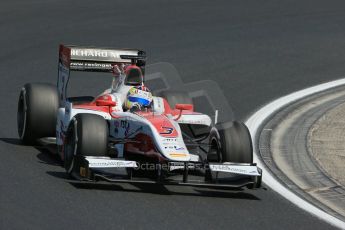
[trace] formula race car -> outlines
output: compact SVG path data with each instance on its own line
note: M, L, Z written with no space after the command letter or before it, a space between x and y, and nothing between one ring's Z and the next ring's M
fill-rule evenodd
M18 104L18 133L23 143L30 145L43 144L54 144L67 172L72 178L82 181L96 181L162 184L236 188L242 187L257 188L261 185L262 172L253 161L253 149L250 133L244 124L236 121L220 124L208 115L194 111L193 101L186 92L164 90L153 96L144 84L145 52L141 50L82 47L60 45L59 50L58 76L57 85L38 83L28 83L21 89ZM97 97L90 96L68 97L67 90L71 71L104 72L114 76L111 87Z

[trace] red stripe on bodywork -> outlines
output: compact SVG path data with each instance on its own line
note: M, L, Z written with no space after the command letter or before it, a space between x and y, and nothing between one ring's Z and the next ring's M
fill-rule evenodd
M136 153L138 154L142 154L146 155L150 157L156 157L157 155L157 151L154 143L149 135L141 133L137 133L133 139L138 141L137 143L135 142L131 142L125 143L124 147L126 152Z
M180 114L180 110L174 109L171 108L169 104L165 98L163 98L164 109L164 113L166 114L170 114L174 116L178 116ZM182 111L182 115L200 115L201 113L196 112L188 110L184 110L186 111Z
M92 103L85 104L81 104L73 105L73 109L83 109L96 111L100 112L104 112L109 114L114 118L118 118L121 117L116 115L112 112L117 112L111 107L109 112L109 106L97 106L95 103L91 102Z
M90 104L80 104L76 105L73 105L73 108L76 109L84 109L97 111L102 112L109 113L109 107L107 106L98 106Z
M152 124L160 135L166 137L177 137L178 135L178 133L174 126L168 118L164 115L155 115L151 112L141 112L137 114L139 114ZM171 131L171 132L169 131L170 129Z

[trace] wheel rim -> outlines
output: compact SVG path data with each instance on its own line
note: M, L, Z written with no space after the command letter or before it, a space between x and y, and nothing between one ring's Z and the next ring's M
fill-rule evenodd
M217 157L217 161L215 162L222 162L222 160L220 148L217 142L218 141L213 140L212 139L211 144L209 151L209 154L216 155Z
M66 170L68 174L72 173L74 166L75 157L77 148L77 143L76 132L73 127L69 132L65 147L65 154Z
M18 106L17 123L19 137L22 139L24 138L26 126L27 114L27 109L25 97L25 90L23 89L19 99Z

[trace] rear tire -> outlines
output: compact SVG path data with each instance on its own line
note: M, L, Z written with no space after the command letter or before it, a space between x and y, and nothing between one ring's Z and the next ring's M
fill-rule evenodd
M47 137L56 137L56 126L57 112L59 104L58 94L57 89L55 85L47 84L37 83L35 84L25 84L21 90L18 103L17 122L18 134L23 143L31 145L35 144L36 140L40 138Z
M77 114L70 123L67 133L66 137L66 141L64 147L64 165L67 173L71 175L78 167L76 160L78 157L89 156L107 156L108 147L108 140L109 130L108 125L105 119L99 115L91 114Z

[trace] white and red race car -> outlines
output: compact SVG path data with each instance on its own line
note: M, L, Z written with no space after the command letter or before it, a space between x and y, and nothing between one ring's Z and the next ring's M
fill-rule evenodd
M31 83L24 85L20 93L18 105L18 132L22 141L27 144L56 144L58 153L63 161L66 172L74 178L85 182L103 180L110 182L151 183L231 188L240 187L257 188L261 186L262 171L253 162L253 149L249 131L243 123L235 121L227 124L215 124L208 115L195 112L193 103L187 92L169 91L161 92L160 96L153 96L152 107L141 110L125 110L123 106L128 91L133 87L144 84L143 75L136 73L145 68L145 51L138 50L68 46L60 45L59 54L59 68L57 85ZM96 71L117 74L110 88L98 97L67 97L67 88L71 71ZM132 67L133 71L124 71Z

